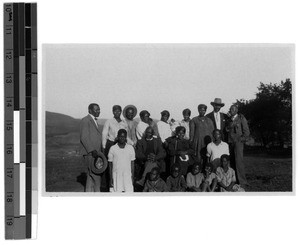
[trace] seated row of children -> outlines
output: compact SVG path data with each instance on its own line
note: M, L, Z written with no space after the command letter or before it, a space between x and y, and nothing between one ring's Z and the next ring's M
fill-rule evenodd
M229 166L230 160L229 155L223 154L220 159L222 165L215 170L214 166L210 163L205 164L204 171L201 171L201 163L194 163L192 166L192 170L186 174L182 174L182 165L178 163L172 163L170 171L170 176L166 176L165 181L160 177L161 167L155 158L155 155L145 154L146 165L143 172L142 181L140 180L138 184L142 186L144 192L183 192L187 191L194 192L213 192L218 189L221 191L244 191L240 186L236 184L236 179L234 170ZM125 129L120 129L118 132L118 138L117 143L110 148L108 156L111 184L114 192L133 192L134 177L134 161L136 157L136 154L132 146L126 143L127 133Z
M192 171L187 174L186 179L184 177L181 173L181 168L179 164L173 164L171 167L171 175L167 178L166 183L159 175L160 171L158 167L153 167L145 183L143 191L146 192L211 192L219 191L224 192L242 192L245 190L236 183L235 171L229 166L230 161L229 156L225 154L221 156L221 166L217 168L215 172L211 163L206 164L203 172L201 172L201 166L199 163L195 163L192 168Z

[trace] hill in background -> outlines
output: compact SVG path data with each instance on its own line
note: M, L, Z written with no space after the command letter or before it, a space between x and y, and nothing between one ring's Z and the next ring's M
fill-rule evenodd
M71 146L78 145L74 147L79 146L80 142L80 135L79 137L80 129L80 123L81 119L76 119L70 116L58 113L50 112L46 111L46 147L48 151L52 147L58 148L57 147ZM99 119L100 130L102 131L103 126L106 120L107 119Z

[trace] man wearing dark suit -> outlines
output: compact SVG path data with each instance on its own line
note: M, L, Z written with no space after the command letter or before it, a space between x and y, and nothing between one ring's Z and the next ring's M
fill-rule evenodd
M245 169L243 159L243 154L244 144L247 140L249 138L250 132L246 118L242 114L238 114L238 108L235 104L230 107L230 119L227 130L228 130L229 134L230 161L231 167L236 171L237 181L244 189L247 184L245 173Z
M225 129L226 123L228 119L228 116L220 111L220 110L224 105L224 104L220 98L215 98L214 102L211 102L212 107L213 105L214 110L205 116L211 119L213 121L214 129L219 129L221 132L222 139L224 142L228 142L228 135Z
M96 175L91 171L90 166L98 156L101 151L101 143L102 141L100 129L98 125L97 120L100 114L100 108L98 104L93 103L89 105L88 110L89 114L81 120L80 127L80 142L82 147L81 152L84 157L84 161L88 169L87 176L85 191L88 192L100 192L101 180L101 175Z

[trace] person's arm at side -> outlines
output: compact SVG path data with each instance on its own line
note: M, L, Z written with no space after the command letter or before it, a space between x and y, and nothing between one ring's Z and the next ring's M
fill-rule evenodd
M212 191L210 192L214 192L217 186L218 180L217 182L217 177L215 177L212 182L210 190Z
M108 164L110 179L110 187L113 187L113 176L112 172L113 166L113 150L111 147L108 154L108 163L110 164Z
M190 130L190 134L189 137L191 142L193 142L194 138L195 130L195 125L194 120L191 120L189 123Z
M92 153L92 156L95 158L98 154L97 150L94 148L91 142L90 138L89 121L85 118L83 119L82 120L80 126L80 140L83 146L87 152L88 153Z
M207 146L207 152L206 155L208 164L210 161L211 156L212 154L212 150L210 142Z
M187 185L184 177L182 174L181 178L180 187L182 192L185 192L187 188Z
M106 120L106 121L103 127L102 134L102 144L103 152L106 146L106 142L108 137L109 125L109 120Z
M248 123L245 117L243 116L241 120L242 127L243 131L242 133L241 140L245 142L248 138L250 136L250 132L249 128Z

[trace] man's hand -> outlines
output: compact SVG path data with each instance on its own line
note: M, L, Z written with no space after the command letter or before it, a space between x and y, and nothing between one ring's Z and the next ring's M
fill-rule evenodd
M94 149L91 153L93 158L97 158L98 156L98 152L95 150Z

